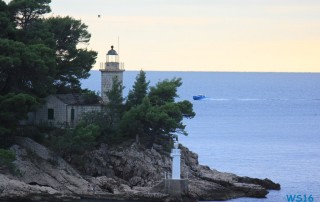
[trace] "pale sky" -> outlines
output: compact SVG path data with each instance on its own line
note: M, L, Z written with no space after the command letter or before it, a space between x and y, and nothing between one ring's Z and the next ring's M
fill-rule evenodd
M92 35L91 41L88 48L99 52L95 69L99 69L99 62L105 62L105 54L113 44L118 52L118 36L120 40L120 60L125 63L126 70L189 71L243 71L268 72L272 71L279 72L320 72L320 0L89 0L52 0L51 6L53 15L69 15L81 20L89 26L88 30Z

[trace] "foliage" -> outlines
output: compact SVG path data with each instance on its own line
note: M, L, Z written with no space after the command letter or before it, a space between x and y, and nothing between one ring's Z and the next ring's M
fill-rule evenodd
M69 129L64 131L66 132L65 133L58 136L53 139L53 144L56 151L65 156L67 156L73 154L80 154L84 152L93 148L97 143L96 138L99 136L100 132L100 127L95 124L84 125L79 124L74 130Z
M5 94L11 92L23 92L30 93L39 97L43 97L56 91L60 92L68 92L81 91L79 79L88 78L90 69L95 62L97 53L93 51L89 51L85 49L81 49L79 45L88 43L91 36L87 30L88 27L79 20L76 20L70 17L53 17L46 19L41 17L46 13L50 12L49 4L51 0L13 0L7 5L1 0L0 7L0 24L1 30L0 37L0 94Z
M149 96L150 100L153 105L162 105L168 103L173 103L178 96L177 93L177 88L181 86L182 84L181 78L174 78L170 80L167 79L161 82L157 82L156 86L150 88Z
M195 114L192 109L192 105L189 101L175 102L175 98L177 97L177 88L182 85L181 79L175 79L167 80L157 83L155 87L151 87L149 94L144 98L141 104L133 107L124 114L120 124L120 133L127 137L132 137L142 136L142 138L147 139L149 144L151 145L159 139L165 139L170 140L178 133L185 135L188 135L182 122L183 118L193 118Z
M122 92L124 88L116 75L112 79L112 87L110 91L106 92L105 92L109 100L107 104L111 107L115 107L123 105L124 97L123 99Z
M79 151L81 151L80 152L91 148L96 145L96 138L99 134L100 133L100 129L97 125L93 124L89 124L91 125L79 125L73 132L72 136L72 140L74 143L74 149L76 152Z
M147 114L149 111L151 107L151 105L148 97L145 97L143 101L140 105L135 106L126 112L124 114L119 126L119 133L126 138L136 138L136 142L140 142L140 136L146 136L149 132L150 131L149 120L146 119Z
M115 125L118 124L123 114L124 110L124 104L123 106L124 99L122 95L122 92L124 88L122 85L122 83L118 80L117 76L114 76L112 80L113 84L111 89L107 92L105 92L109 100L106 106L106 113L110 113L110 117L111 125Z
M12 151L4 149L0 149L0 165L8 165L13 162L16 158L14 153Z
M15 153L12 152L12 151L4 149L0 149L0 171L1 173L3 169L6 170L6 168L10 170L10 171L14 173L15 169L15 167L13 163L13 162L16 158Z
M33 108L39 104L33 96L26 94L21 93L19 94L10 93L3 96L0 95L0 135L2 135L10 133L14 131L15 130L15 126L18 124L19 120L26 119L27 117L27 112L31 111Z
M53 34L53 38L55 42L55 47L57 66L57 70L55 80L55 84L59 93L65 93L77 91L80 91L80 79L85 79L90 76L89 72L94 63L97 56L97 52L78 48L79 44L84 44L89 42L91 36L87 30L88 27L79 20L76 20L71 17L67 16L68 17L53 17L46 19L45 23L49 26L49 31Z
M93 111L82 114L81 124L84 125L94 124L94 125L98 126L100 130L100 134L98 135L96 139L98 143L114 143L123 140L123 137L118 135L118 123L114 123L113 119L112 121L113 116L105 109L104 110L97 112L98 111Z
M112 87L109 92L105 92L108 97L109 101L104 107L102 111L96 112L97 111L88 112L82 115L81 124L86 125L93 124L99 127L101 133L97 137L97 141L100 143L105 143L116 142L120 139L117 135L120 121L122 117L124 111L124 107L122 93L123 87L121 83L117 77L113 77L113 83Z
M12 37L14 30L14 24L11 19L10 16L9 8L8 7L4 1L0 0L0 30L1 30L0 34L0 38L4 37L8 38L12 38Z
M52 50L41 44L31 45L26 45L20 42L15 41L6 39L0 39L0 53L1 51L0 60L0 93L3 94L11 92L23 92L35 95L42 97L53 91L52 90L53 77L48 75L51 75L53 70L52 69L55 65L54 52L53 54Z
M16 23L18 28L25 29L32 23L36 20L40 18L41 15L48 13L51 11L49 4L52 0L13 0L9 3L9 7L14 16L15 20Z
M26 126L21 126L17 132L16 133L17 135L25 137L28 137L41 144L42 143L44 142L44 137L45 137L44 133L41 133L41 129L40 131L39 127L31 125L24 125Z
M95 61L97 53L80 46L89 42L91 36L87 30L88 27L82 22L71 17L58 17L44 18L43 16L51 11L49 4L52 0L13 0L7 5L4 1L0 0L0 105L0 135L2 139L7 141L19 125L19 121L27 117L27 113L40 103L43 98L52 93L69 93L74 92L79 93L82 91L79 80L88 78L89 72ZM91 94L87 96L90 103L93 99Z
M46 80L51 77L46 77L49 73L48 69L52 69L55 62L54 51L48 48L46 45L37 43L30 43L26 44L25 41L32 41L31 39L39 36L29 35L33 37L22 40L22 36L27 34L28 30L20 30L16 28L18 26L15 21L15 17L19 17L21 13L26 16L22 17L31 25L37 22L33 19L39 18L41 8L40 1L32 1L16 0L10 2L8 7L4 2L1 1L0 12L0 22L1 28L0 49L0 82L1 86L0 93L3 94L14 91L21 91L25 92L26 89L29 94L30 89L35 89L37 85L40 86L51 84L53 80ZM42 29L37 32L42 33ZM28 8L26 7L32 5L33 6Z
M82 95L83 95L85 105L86 104L95 104L99 102L100 101L99 94L97 92L93 91L92 91L85 89Z
M123 140L134 139L138 142L147 146L156 143L166 145L178 134L187 135L183 122L183 118L193 118L195 115L192 108L192 104L187 100L176 102L175 99L177 96L177 89L182 83L180 79L165 80L157 83L155 87L151 87L150 93L147 95L147 87L149 83L145 82L145 74L142 70L137 77L133 89L130 93L131 97L127 99L127 103L123 104L122 91L123 88L115 76L113 81L114 83L112 89L107 94L109 102L101 112L90 112L85 114L82 119L83 125L96 124L101 130L101 132L97 139L98 143L113 143L120 142ZM122 111L125 104L127 107L127 111Z
M81 124L85 125L94 124L98 125L99 126L101 130L105 130L110 126L108 126L110 122L110 118L108 114L103 111L90 111L83 114L82 115L81 120Z
M126 101L127 108L132 108L130 107L136 106L142 103L143 100L147 94L148 88L148 86L150 82L146 82L146 74L145 72L141 70L137 76L134 84L132 90L130 90L128 95L127 102Z
M49 4L52 0L13 0L7 5L4 1L0 0L0 26L1 30L0 37L0 139L5 140L15 132L20 121L27 117L27 113L39 105L42 99L49 94L56 93L78 93L85 92L87 103L95 103L98 98L94 92L81 90L80 79L89 78L89 72L95 61L97 53L82 47L88 43L91 36L86 25L71 17L57 17L43 18L43 15L51 11ZM152 144L158 140L169 141L178 133L186 135L185 126L182 122L183 118L193 118L195 114L189 101L176 102L177 94L177 88L181 86L182 82L180 78L162 81L149 89L149 84L146 80L145 72L140 71L125 104L122 94L123 87L116 76L113 80L112 89L108 92L101 92L108 96L109 101L101 112L87 114L76 128L65 130L64 134L54 137L53 142L57 150L67 155L74 154L80 154L95 147L98 143L127 138L136 138L140 136L148 144Z

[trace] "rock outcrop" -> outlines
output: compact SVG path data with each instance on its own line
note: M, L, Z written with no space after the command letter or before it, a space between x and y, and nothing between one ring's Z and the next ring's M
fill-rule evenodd
M126 147L110 148L106 145L102 145L99 149L86 154L85 161L85 168L84 172L88 175L93 173L97 175L105 175L114 178L120 178L126 182L129 187L133 188L138 186L147 187L154 186L162 181L161 180L170 174L171 166L171 162L169 154L161 154L162 150L157 146L150 149L144 149L133 143L130 147ZM221 172L199 164L198 159L198 155L192 152L186 147L180 146L182 155L181 170L182 168L182 178L189 179L189 196L201 200L224 200L241 197L251 197L264 198L268 193L268 189L280 190L280 185L275 183L268 179L264 180L246 177L240 177L234 174ZM108 169L103 169L102 165L108 166Z
M13 200L20 200L27 199L31 201L42 200L58 201L63 200L79 200L79 197L73 195L67 194L65 194L54 189L48 186L31 185L19 180L11 179L6 176L2 174L0 174L0 199L8 201Z
M61 158L43 146L27 138L22 138L10 149L16 153L16 161L14 162L17 172L16 176L0 174L0 200L15 200L28 199L32 201L80 201L81 198L89 198L123 200L154 201L176 201L181 199L173 198L165 192L153 191L152 187L160 183L163 178L170 176L171 160L168 154L163 153L160 147L155 145L152 149L145 149L135 144L125 147L109 147L106 145L101 145L99 149L86 153L83 157L83 168L78 171ZM187 194L182 196L183 201L212 200L225 200L240 197L256 197L261 198L266 196L269 189L280 189L280 185L274 183L268 179L263 180L246 177L240 177L233 174L220 172L199 164L197 155L181 145L182 157L181 167L182 171L182 178L188 179L189 190Z

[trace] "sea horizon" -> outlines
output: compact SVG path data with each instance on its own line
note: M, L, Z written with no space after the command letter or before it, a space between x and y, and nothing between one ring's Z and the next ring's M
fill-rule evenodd
M146 72L188 72L195 73L199 72L199 73L203 72L212 73L285 73L300 74L320 74L320 70L319 72L302 72L304 71L299 72L295 72L279 71L205 71L187 70L175 70L171 71L167 70L148 70L140 69ZM133 72L138 72L141 70L126 70L124 71ZM101 71L98 69L93 69L89 71Z

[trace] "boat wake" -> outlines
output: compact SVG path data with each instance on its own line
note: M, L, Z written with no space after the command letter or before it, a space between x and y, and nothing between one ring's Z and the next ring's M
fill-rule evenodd
M262 98L213 98L207 97L202 100L217 101L248 101L320 101L320 99L297 99L281 98L264 99Z

